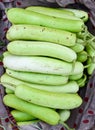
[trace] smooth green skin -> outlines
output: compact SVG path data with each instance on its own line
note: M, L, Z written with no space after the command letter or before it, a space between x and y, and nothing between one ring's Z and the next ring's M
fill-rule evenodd
M87 64L90 66L87 67L87 71L89 75L93 75L92 74L95 68L95 62L90 58L87 59Z
M20 122L22 121L17 122L17 124L20 128L21 127L25 125L29 125L36 124L36 123L40 121L39 120L34 120L30 121L24 121Z
M88 13L87 12L83 10L74 9L66 8L68 9L63 9L65 10L73 12L75 15L77 17L81 19L85 22L87 22L89 17L88 18Z
M12 110L11 113L13 117L14 117L17 122L26 121L30 121L36 119L35 117L31 115L21 111L16 110Z
M87 75L83 75L83 77L81 79L77 80L77 82L80 88L81 87L85 87L85 84L87 79Z
M5 88L5 92L8 94L13 94L14 92L14 91L8 88Z
M12 94L7 94L9 95L5 95L3 99L3 101L5 105L18 110L21 111L25 112L43 121L51 125L55 125L58 124L60 117L58 113L53 109L41 106L26 102L27 101L22 100L14 95Z
M77 17L73 15L74 14L70 12L72 11L68 11L64 10L63 11L58 9L59 8L53 8L38 6L29 6L31 7L27 7L26 10L31 11L37 12L43 14L56 17L68 19L76 20L80 20L81 19Z
M81 51L83 52L77 53L77 61L82 62L83 62L87 61L88 55L89 54L85 51Z
M70 75L69 78L71 80L76 80L80 79L83 75L83 71L82 73L75 75Z
M63 60L69 62L71 62L77 59L77 55L71 48L61 45L48 42L32 41L23 41L19 40L21 41L17 40L19 41L14 41L9 43L7 47L7 49L11 54L20 55L39 56L47 56L53 58L51 57Z
M33 83L39 84L50 85L50 86L53 85L57 86L58 85L62 85L67 83L68 81L68 76L53 75L49 74L34 73L30 72L15 71L14 70L6 69L6 73L10 76L17 79L27 82L34 84Z
M5 56L4 55L3 61L4 67L10 69L20 71L30 72L34 72L48 74L63 75L65 76L70 74L72 70L72 63L70 63L60 60L52 58L47 57L33 56L18 56L10 54L9 54ZM79 70L81 69L81 65L79 65ZM80 63L75 63L75 65L77 68L76 64L77 65Z
M66 93L76 93L79 89L79 88L78 84L74 81L68 82L67 84L59 85L54 85L56 86L52 85L45 85L35 84L31 83L31 85L29 82L25 82L17 79L10 76L5 73L5 75L4 73L1 77L1 82L3 86L12 90L13 91L15 91L16 86L21 85L19 84L24 84L30 86L30 87L42 90L50 91L51 92Z
M83 64L80 62L76 61L72 63L71 61L71 63L60 60L53 58L46 57L34 56L21 56L13 55L7 52L7 56L5 53L3 60L4 67L10 69L18 71L31 72L39 73L50 74L61 75L65 76L70 75L81 74L79 73L83 72L84 68Z
M89 55L90 57L94 57L95 55L95 49L89 44L87 44L86 47L86 51Z
M69 47L72 49L77 53L78 53L84 50L84 46L82 44L78 43L74 44L76 45Z
M36 89L28 86L26 85L21 84L17 86L15 90L15 95L20 98L28 102L32 103L46 107L57 109L73 109L78 107L82 104L82 100L80 96L77 94L61 93L54 92L50 92L43 90ZM23 94L24 92L24 96Z
M65 109L61 110L61 108L58 112L60 116L60 120L64 122L68 120L70 116L71 113L70 110L63 110Z
M56 17L53 16L50 16L43 14L32 11L30 11L20 8L12 8L8 10L7 13L8 20L13 24L29 24L29 25L31 24L48 27L53 28L70 31L73 32L78 32L82 31L84 26L84 22L81 20L74 20L68 19L70 20L63 18L65 19Z
M58 44L64 45L67 46L72 46L76 44L76 35L77 34L66 31L53 28L45 27L35 25L31 25L21 24L19 25L12 25L7 32L6 36L9 41L20 40L31 40L51 42Z

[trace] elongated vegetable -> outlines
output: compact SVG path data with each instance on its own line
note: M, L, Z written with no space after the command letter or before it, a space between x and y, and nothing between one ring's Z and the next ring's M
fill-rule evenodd
M6 72L8 75L20 80L34 84L33 83L41 84L52 85L62 85L67 83L68 81L68 76L53 75L49 74L34 73L30 72L25 72L17 71L6 69Z
M71 13L70 15L71 11L63 10L64 11L57 9L59 8L53 8L38 6L30 6L26 8L26 10L31 11L32 11L43 14L56 17L68 19L80 20L81 19L77 17L72 14ZM69 14L69 12L70 12L70 13Z
M13 94L14 92L14 91L8 88L5 88L5 92L8 94Z
M88 57L88 53L85 51L81 51L83 52L77 53L77 61L81 62L85 62L86 61Z
M14 41L9 43L7 47L8 51L12 54L19 55L30 55L34 56L32 55L37 56L46 56L56 58L61 59L68 62L72 62L72 61L76 60L77 56L75 52L76 51L74 51L68 47L52 43L48 42L32 41L23 41L19 40L21 41Z
M91 58L92 56L92 59L95 55L95 49L90 45L92 44L87 44L86 47L86 52L90 55L87 55Z
M77 17L81 19L85 22L87 21L89 17L88 18L88 13L87 12L83 10L75 9L65 8L67 9L63 9L65 10L73 12L75 15Z
M76 52L77 53L78 53L84 50L85 47L81 44L79 43L74 44L76 45L69 47Z
M91 57L87 59L87 63L89 66L87 68L87 72L90 76L92 74L95 69L95 63L94 58L91 58Z
M52 92L65 93L63 92L70 93L76 93L79 89L79 88L78 84L74 81L68 82L67 84L61 85L54 85L56 86L52 85L54 86L50 85L45 85L35 84L31 83L31 84L27 82L22 81L15 78L11 77L6 74L3 74L1 77L1 82L3 86L12 90L13 91L15 91L16 86L21 85L19 84L24 84L30 86L30 87L42 90L44 90Z
M73 109L79 107L81 105L82 101L81 97L77 94L61 93L60 94L56 92L50 92L43 90L35 89L25 85L18 85L15 90L15 95L20 98L28 102L29 102L39 105L52 108L59 109ZM24 96L23 94L24 92Z
M49 124L54 125L58 124L60 117L58 113L53 109L45 107L44 107L30 103L27 102L18 98L14 95L12 94L7 94L9 95L5 95L3 99L4 104L12 108L25 112L43 121L44 121Z
M35 117L31 115L21 111L16 110L12 110L11 113L13 117L14 117L17 122L20 121L30 121L36 119Z
M49 11L49 13L50 15L56 15L56 16L59 16L61 17L65 15L68 15L68 16L75 16L75 14L72 12L68 10L59 10L59 8L53 8L53 7L45 7L45 6L30 6L25 8L26 9L28 10L29 9L30 10L32 8L32 10L36 12L37 11L38 12L39 9L39 12L42 12L43 13L43 11L42 10L44 10L44 9L46 10ZM53 14L50 14L53 13ZM52 12L50 13L50 12Z
M17 124L19 127L23 127L27 125L37 124L35 123L39 122L39 120L35 119L37 120L25 121L18 121Z
M65 122L66 121L69 119L71 113L70 110L66 110L62 109L64 110L61 109L59 110L58 111L58 112L60 116L61 121Z
M64 75L64 76L72 74L72 75L74 74L78 74L82 72L83 72L84 68L82 63L81 62L77 62L77 61L73 63L69 63L64 61L52 58L46 57L34 56L28 57L30 56L20 56L12 55L7 52L4 54L4 58L3 61L4 67L9 69L21 71L28 72L33 72L42 73L49 74Z
M85 87L86 82L87 78L87 75L85 74L84 73L83 77L76 81L78 83L79 87Z
M82 73L73 75L70 75L69 78L71 80L76 80L80 79L83 75L83 71Z
M33 11L29 11L21 8L12 8L7 11L7 16L9 21L14 24L29 24L29 25L31 24L43 26L48 27L54 28L58 29L65 30L73 32L79 32L83 30L84 26L84 22L81 20L74 20L68 19L70 20L63 18L65 19L61 18L50 16L43 14L38 13Z
M7 32L6 36L9 41L18 40L31 40L44 41L51 42L64 45L67 46L72 46L76 44L76 35L77 34L73 33L67 31L56 29L45 27L34 25L26 25L20 24L22 25L12 25Z

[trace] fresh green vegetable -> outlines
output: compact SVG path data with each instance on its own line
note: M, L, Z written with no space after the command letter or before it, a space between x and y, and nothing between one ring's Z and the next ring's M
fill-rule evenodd
M65 30L73 32L79 32L83 30L84 28L84 23L83 21L79 19L80 20L76 20L68 19L70 20L63 18L65 19L56 17L53 16L50 16L43 14L32 11L30 11L20 8L12 8L7 11L7 16L9 21L14 24L28 24L37 25L41 26L48 27L52 28L57 29Z
M67 9L63 9L65 10L73 12L75 15L77 17L81 19L85 22L88 21L89 17L88 18L88 13L87 12L83 10L75 9L65 8Z
M14 91L8 88L5 88L5 92L8 94L13 94L14 92Z
M72 46L76 44L76 35L77 34L73 33L67 31L56 29L45 27L34 25L29 25L21 24L19 25L12 25L7 32L6 36L9 41L18 40L31 40L51 42L67 46Z
M87 67L87 71L88 75L90 75L94 72L95 68L95 63L94 58L91 58L91 57L87 59L87 64L90 66Z
M21 111L16 110L12 110L11 113L14 118L17 122L26 121L30 121L36 119L35 117L31 115Z
M91 58L92 56L92 59L95 55L95 49L90 45L92 44L87 44L86 47L86 52L87 52L89 57Z
M73 109L78 107L82 104L82 100L80 96L77 94L61 93L54 92L50 92L43 90L36 89L28 86L26 85L21 84L17 86L15 90L15 95L20 98L28 102L29 102L39 105L52 108L59 109ZM24 92L24 96L23 94Z
M53 109L45 107L44 107L30 103L26 102L27 101L22 100L14 95L15 94L7 94L9 95L5 95L3 99L3 101L5 105L18 110L21 111L25 112L43 121L49 124L54 125L58 124L60 117L58 113Z
M56 86L52 85L49 85L35 84L27 82L22 81L15 78L11 77L5 73L5 75L4 73L1 77L1 84L5 87L11 89L13 91L15 91L16 86L21 85L19 84L24 84L30 86L30 87L42 90L44 90L52 92L65 93L63 92L68 93L76 93L79 89L79 88L78 84L74 81L70 81L66 84L60 85L54 85Z
M72 75L77 74L81 74L79 73L83 72L84 68L82 63L81 62L77 62L77 61L73 63L69 63L64 61L52 58L47 57L33 56L29 57L31 56L20 56L12 55L7 52L6 53L8 54L4 54L4 56L3 63L5 68L11 69L19 71L32 72L42 73L49 74L64 75L64 76L72 74Z
M34 83L39 84L54 85L58 86L56 85L62 85L67 83L68 81L68 76L53 75L49 74L34 73L30 72L25 72L17 71L6 69L6 73L10 76L23 81L28 82L33 84Z
M83 50L82 52L77 53L77 61L82 62L83 62L87 61L88 55L88 53L87 52Z
M76 52L77 53L78 53L84 50L85 47L83 47L85 46L79 43L74 44L76 45L69 47Z
M82 77L81 79L80 77L80 79L76 81L78 83L79 87L85 87L85 86L87 79L87 75L85 73Z
M55 17L63 18L68 19L80 20L81 19L77 17L73 15L74 14L70 11L64 10L63 11L58 9L59 8L53 8L38 6L30 6L26 8L26 10L35 12L47 15Z
M27 55L31 56L29 55L34 56L32 55L37 56L46 56L55 58L63 60L69 62L71 62L77 59L77 54L76 56L75 50L74 52L71 48L64 46L48 42L32 41L24 41L18 40L20 41L14 41L9 43L7 47L8 51L12 54L19 55L25 55L29 56Z
M69 78L71 80L76 80L80 79L83 75L83 71L82 73L73 75L70 75Z
M60 109L58 112L60 116L62 122L63 121L64 122L68 120L70 116L71 113L70 110Z
M38 122L40 121L38 120L34 120L30 121L24 121L20 122L22 121L17 122L17 125L20 127L24 126L25 124L25 126L28 125L33 125L37 123ZM39 128L36 126L35 126L35 127Z

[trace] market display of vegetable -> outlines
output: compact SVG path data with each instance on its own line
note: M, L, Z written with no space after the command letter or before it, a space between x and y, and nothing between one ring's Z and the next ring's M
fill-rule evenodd
M68 130L73 130L69 128L65 122L69 119L70 115L70 110L80 107L82 103L82 99L78 93L79 89L85 86L87 80L92 73L95 68L94 58L95 54L95 48L94 41L95 37L89 32L85 24L88 19L88 14L83 11L67 9L58 9L36 6L37 7L31 6L25 9L17 8L12 8L7 11L7 15L8 19L12 24L12 25L7 32L6 36L10 43L7 46L7 51L3 53L3 65L5 69L5 73L1 77L1 83L6 90L6 94L3 99L4 104L12 109L13 109L13 114L14 118L16 118L14 114L18 114L19 120L16 119L19 125L22 124L31 122L32 124L32 119L26 119L21 124L23 117L22 113L26 115L25 117L28 118L27 116L28 113L29 117L34 116L36 121L43 121L51 125L63 124Z

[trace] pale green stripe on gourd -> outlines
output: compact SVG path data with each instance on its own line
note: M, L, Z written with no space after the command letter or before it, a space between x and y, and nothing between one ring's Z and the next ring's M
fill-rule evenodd
M62 85L67 83L68 81L68 76L53 75L49 74L36 73L28 72L17 71L6 69L6 73L10 76L23 81L31 83L43 84L50 85Z
M29 102L39 105L51 108L58 109L73 109L78 107L82 104L82 100L80 96L76 93L77 94L64 93L50 92L43 90L36 89L28 86L26 85L21 84L17 86L15 90L15 95L20 98L28 102ZM23 94L24 92L24 96Z
M77 59L77 55L71 48L61 45L48 42L32 41L24 41L18 40L20 41L14 41L9 43L7 47L7 49L11 54L20 55L38 56L46 56L56 58L69 62L71 62Z
M56 86L52 85L45 85L35 84L27 82L22 81L17 79L10 76L5 73L5 75L4 73L1 77L1 84L5 87L11 89L14 93L16 86L17 86L21 84L24 84L30 86L30 87L38 89L43 90L54 92L63 93L76 93L79 89L79 88L78 84L74 81L70 81L66 84L60 85L54 85Z
M31 40L51 42L58 44L64 45L67 46L72 46L76 44L76 35L77 34L66 31L53 28L45 27L34 25L29 25L21 24L19 25L12 25L7 32L6 36L9 41L18 40Z
M70 31L73 32L79 32L83 30L84 28L84 22L81 20L76 20L68 19L70 20L63 18L65 19L61 18L50 16L43 14L38 13L33 11L29 11L21 8L12 8L8 10L7 13L8 20L13 24L30 24L28 25L32 24L42 26L53 28Z
M44 107L30 103L26 102L27 101L22 100L14 95L12 94L7 94L9 95L5 95L3 99L3 101L5 105L18 110L25 112L43 121L49 124L54 125L58 124L60 117L58 113L53 109L45 107Z

